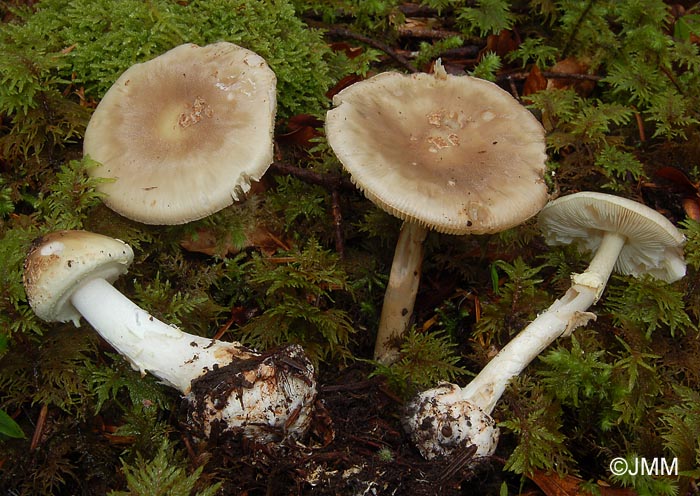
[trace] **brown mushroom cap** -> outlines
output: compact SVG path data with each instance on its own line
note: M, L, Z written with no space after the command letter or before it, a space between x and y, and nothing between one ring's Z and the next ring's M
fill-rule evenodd
M72 230L63 230L50 233L35 240L25 261L24 267L23 282L28 301L38 317L49 322L62 322L73 321L77 326L81 316L70 301L70 297L79 286L92 279L101 278L111 283L126 272L134 257L131 247L122 241L88 231Z
M90 171L93 176L114 179L98 186L110 208L131 219L150 224L178 224L202 218L229 205L250 189L250 182L259 180L272 162L274 121L276 109L276 77L263 58L251 51L230 43L221 42L202 47L192 44L181 45L150 61L132 66L124 72L105 95L92 116L85 134L84 153L101 164Z
M326 131L329 143L355 183L371 201L395 216L446 233L457 234L498 232L519 224L536 214L547 201L547 189L543 179L546 158L543 128L536 118L510 95L493 83L472 77L447 75L438 63L435 74L417 74L383 73L348 87L334 97L335 108L327 112Z
M543 208L538 217L538 223L548 245L561 245L575 243L581 251L596 251L606 232L615 232L625 236L626 242L617 258L614 269L620 273L637 277L643 274L648 274L667 282L673 282L680 279L685 275L686 267L683 256L684 235L665 217L658 212L638 202L608 194L593 192L579 192L553 200Z

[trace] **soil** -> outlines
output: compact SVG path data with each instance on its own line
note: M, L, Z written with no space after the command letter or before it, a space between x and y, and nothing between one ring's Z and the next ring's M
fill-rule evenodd
M273 448L236 443L214 448L214 458L219 462L218 472L225 475L225 493L247 495L412 495L417 496L440 495L498 494L503 475L502 470L503 459L498 456L478 462L472 459L473 450L467 449L449 459L426 461L419 454L400 427L401 400L393 395L380 378L367 378L372 369L357 363L332 377L322 378L310 439Z

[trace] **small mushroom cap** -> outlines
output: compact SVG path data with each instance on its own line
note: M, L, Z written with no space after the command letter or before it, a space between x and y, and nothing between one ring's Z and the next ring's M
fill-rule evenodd
M595 252L606 232L616 232L625 236L627 240L615 264L615 270L623 274L630 274L636 277L646 273L667 282L673 282L680 279L685 275L686 267L683 257L684 236L668 219L656 211L638 202L608 194L593 192L581 192L561 197L552 201L542 209L538 217L539 226L548 245L560 245L576 243L581 251Z
M77 327L81 316L70 301L71 294L83 283L96 278L101 278L111 282L126 272L133 259L134 254L130 246L123 242L106 236L85 231L73 230L65 230L50 233L35 240L25 261L23 281L29 304L39 318L51 322L62 322L73 321Z
M101 164L90 171L93 176L114 179L98 186L110 208L131 219L150 224L180 224L207 216L231 204L250 189L250 183L261 178L273 160L273 137L276 108L276 77L263 58L251 51L231 43L221 42L201 47L193 44L181 45L147 62L134 65L125 71L105 95L92 116L85 133L84 153Z
M498 446L499 430L493 418L476 405L465 399L459 386L449 383L442 383L436 387L421 393L407 405L406 414L402 420L403 426L424 458L429 460L450 455L461 449L476 445L475 457L491 456Z
M510 95L493 83L472 77L447 75L438 63L435 74L417 74L383 73L352 85L338 93L333 100L336 107L327 113L326 134L331 147L356 184L372 202L396 217L445 233L457 234L498 232L519 224L536 214L547 201L547 189L543 179L546 161L544 131L537 119Z

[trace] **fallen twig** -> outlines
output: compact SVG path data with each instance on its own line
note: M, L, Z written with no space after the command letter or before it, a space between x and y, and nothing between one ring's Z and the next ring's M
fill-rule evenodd
M282 162L276 161L271 164L270 168L274 171L280 173L294 176L306 182L322 186L331 190L336 189L341 189L349 191L356 191L357 189L349 179L339 174L320 173L309 169L305 169Z
M382 51L388 55L411 73L416 73L420 72L411 62L388 45L382 42L343 28L333 28L326 31L328 35L335 38L346 38L356 40Z

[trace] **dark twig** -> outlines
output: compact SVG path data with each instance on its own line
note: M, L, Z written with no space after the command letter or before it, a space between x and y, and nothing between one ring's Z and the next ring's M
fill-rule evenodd
M596 82L601 80L602 76L587 74L577 74L557 72L551 72L545 71L541 72L542 76L549 79L568 79L586 81L592 81ZM522 80L526 79L531 74L528 72L516 72L512 73L503 74L497 77L497 81Z
M224 333L228 331L231 326L236 320L238 317L234 311L231 311L231 316L224 325L219 328L215 334L212 339L219 340L224 334Z
M685 92L676 79L672 72L662 65L659 65L660 70L666 75L669 80L680 94L684 96L685 96Z
M339 189L350 191L356 191L357 189L349 179L339 174L333 174L321 173L308 169L304 169L282 162L276 161L271 164L271 169L276 172L284 174L291 175L309 183L321 186L330 190Z
M461 33L455 31L451 31L417 27L399 27L397 30L400 36L409 38L428 39L446 39L452 37L461 36Z
M34 451L39 445L45 427L48 410L48 406L45 402L41 408L36 424L33 436L32 437L29 450Z
M407 17L431 17L441 14L437 9L421 5L414 3L406 3L399 6L398 9ZM450 9L446 9L441 12L444 14Z
M316 172L308 169L304 169L281 162L272 162L271 167L274 171L294 176L308 183L319 185L325 188L330 189L332 201L332 215L334 226L336 251L341 259L344 259L344 240L342 222L342 212L340 204L340 189L356 191L356 188L348 178L338 174L325 174Z
M344 259L344 240L342 224L342 213L340 205L340 194L338 189L334 188L332 191L332 213L335 229L335 239L336 251L341 259Z
M397 62L407 70L412 73L416 73L420 71L410 63L411 62L388 45L379 41L343 28L333 28L326 31L328 35L334 38L345 38L359 41L384 52Z
M356 391L368 389L372 387L376 384L376 380L370 379L352 383L347 383L327 385L320 385L319 388L321 392L326 393Z
M510 91L512 95L516 100L520 100L520 96L518 92L517 88L515 84L515 80L511 78L508 78L507 81L509 84Z
M635 110L635 113L634 113L636 121L638 128L640 142L646 142L646 138L643 119L641 113Z
M474 44L470 44L459 47L448 49L440 53L440 57L451 58L466 58L475 59L478 55L480 51L483 47Z
M578 32L580 27L590 12L596 0L589 0L589 1L581 13L574 27L571 31L570 35L563 48L562 53L562 59L566 58L573 43Z
M452 457L451 461L447 467L442 471L439 477L440 482L443 484L447 482L451 479L469 463L473 458L477 450L476 445L471 445L459 451L456 456Z

